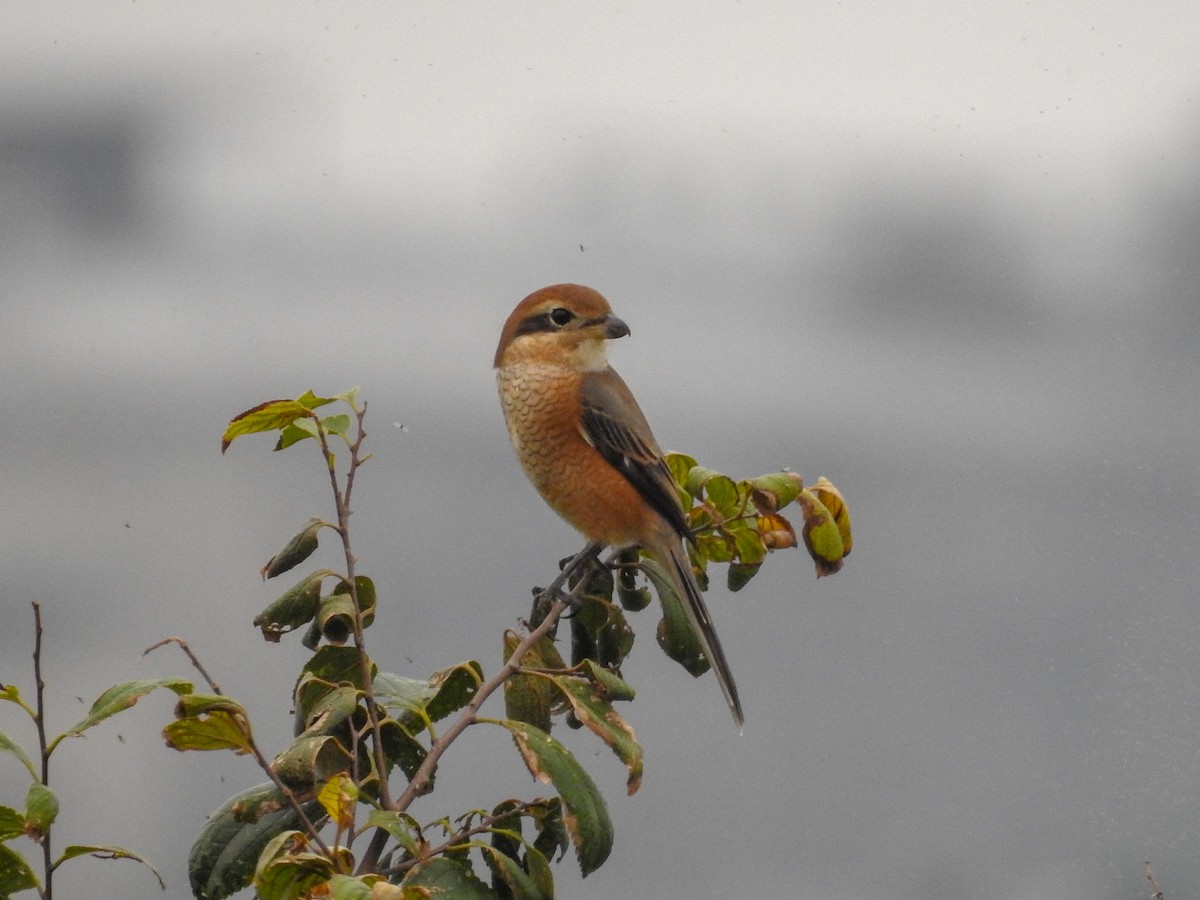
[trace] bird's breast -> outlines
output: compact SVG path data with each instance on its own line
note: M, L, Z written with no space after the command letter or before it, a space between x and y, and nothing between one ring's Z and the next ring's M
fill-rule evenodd
M645 504L633 486L584 437L582 426L581 373L551 365L521 364L497 369L499 391L510 439L523 470L547 503L560 515L590 540L600 540L613 545L639 542L646 529Z

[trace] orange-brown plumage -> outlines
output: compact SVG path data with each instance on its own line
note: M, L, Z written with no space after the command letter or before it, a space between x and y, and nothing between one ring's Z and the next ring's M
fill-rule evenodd
M525 472L547 503L588 539L616 546L636 544L664 567L673 580L739 726L743 718L735 686L681 541L689 536L683 512L661 452L632 393L607 362L606 341L627 335L629 330L599 293L581 285L559 284L536 291L518 304L504 326L495 359L500 395L512 444Z

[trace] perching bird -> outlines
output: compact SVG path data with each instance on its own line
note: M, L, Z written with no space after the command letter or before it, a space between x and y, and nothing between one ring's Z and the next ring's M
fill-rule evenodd
M616 547L638 545L670 575L739 728L744 721L737 689L682 542L691 537L680 501L661 451L631 391L607 362L607 341L630 334L628 326L612 312L607 300L595 290L575 284L557 284L538 290L517 304L503 328L495 358L499 390L509 434L521 466L546 502L587 539Z

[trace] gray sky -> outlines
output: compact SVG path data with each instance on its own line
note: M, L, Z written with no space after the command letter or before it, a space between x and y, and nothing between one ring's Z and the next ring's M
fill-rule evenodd
M382 668L417 677L469 657L495 670L502 634L578 539L540 504L510 456L489 368L499 329L514 302L541 285L572 279L601 289L634 331L613 353L663 442L739 478L788 466L842 487L855 517L857 547L842 575L818 582L798 554L779 555L741 595L714 589L711 604L747 708L746 734L736 735L712 678L693 681L657 651L650 612L634 618L639 643L625 673L640 691L627 712L647 751L644 789L625 799L621 767L582 736L567 735L610 801L618 837L612 860L582 883L568 859L555 872L563 897L753 896L1099 900L1149 896L1142 860L1151 859L1169 898L1200 892L1195 850L1200 820L1197 409L1200 12L1187 3L668 3L581 7L565 4L170 3L0 5L0 372L8 399L0 445L0 679L30 691L31 599L44 602L51 716L65 728L105 686L124 679L188 671L182 659L139 652L168 633L189 639L228 691L248 703L267 747L288 742L290 685L306 654L295 641L265 646L249 620L285 586L261 585L256 570L310 514L330 515L314 456L245 439L220 458L217 440L229 416L263 399L363 385L375 458L363 472L354 524L362 569L378 583L384 608L368 639ZM209 810L262 777L244 759L174 755L158 739L171 704L156 697L56 757L64 810L58 842L119 842L149 855L169 879L168 897L187 897L185 853ZM447 757L438 791L414 812L422 819L535 791L500 736L482 735ZM62 892L154 897L153 881L130 864L78 862L60 872ZM0 759L0 804L20 801L20 769ZM32 745L22 721L4 708L0 728Z

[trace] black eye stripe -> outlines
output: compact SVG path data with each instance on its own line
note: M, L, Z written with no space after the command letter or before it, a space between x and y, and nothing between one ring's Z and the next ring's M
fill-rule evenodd
M603 323L607 318L603 316L591 319L580 319L568 310L561 307L556 308L527 317L519 324L516 334L521 335L534 333L558 331L575 321L581 327ZM555 322L555 313L564 313L570 318L561 316L562 322Z

